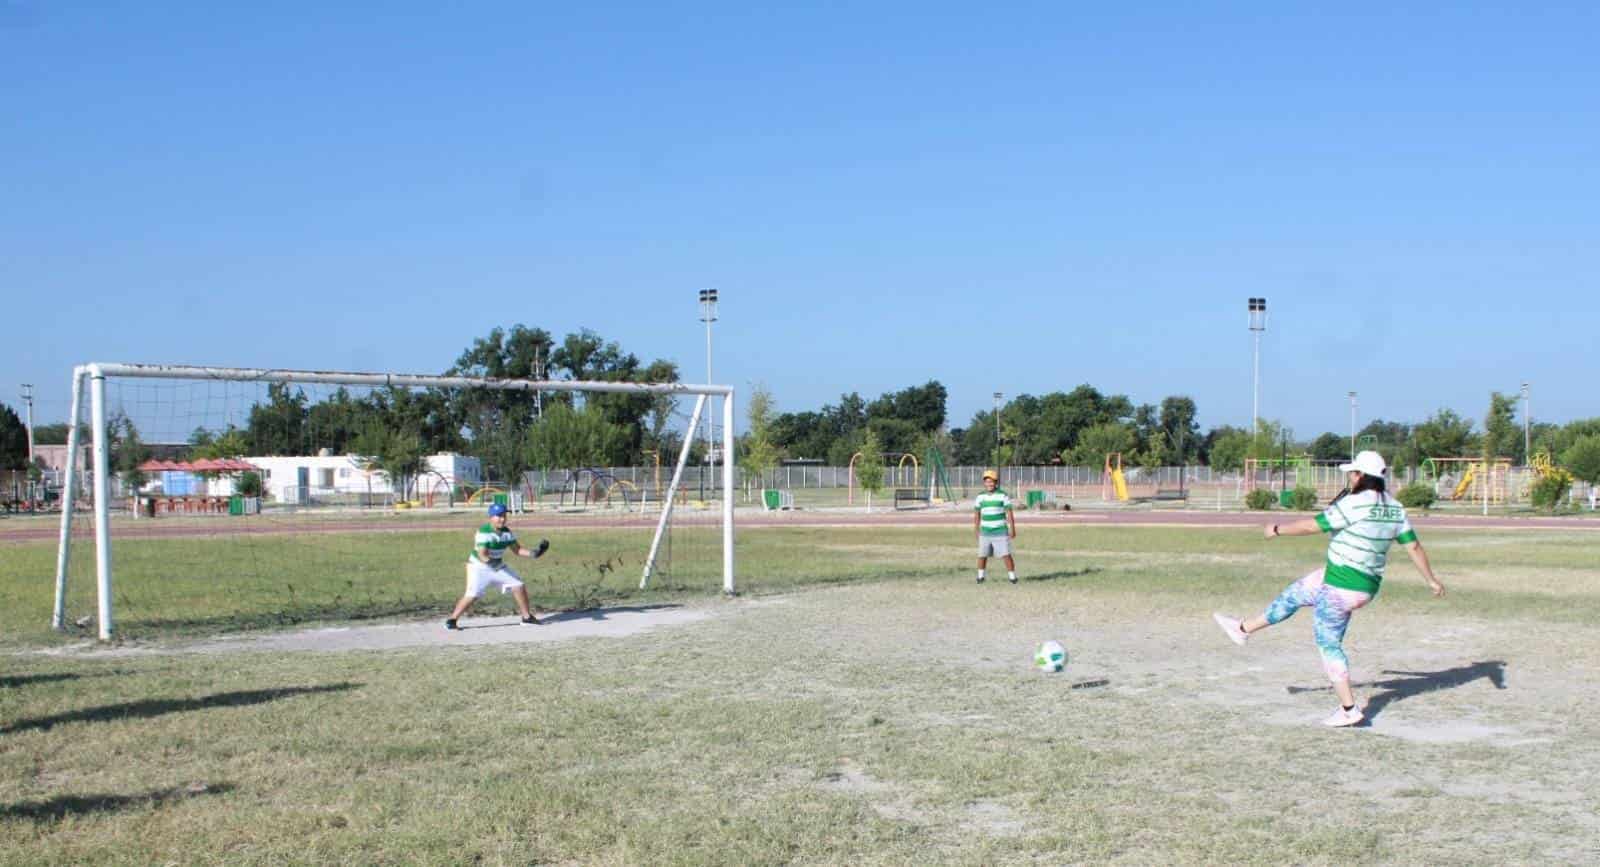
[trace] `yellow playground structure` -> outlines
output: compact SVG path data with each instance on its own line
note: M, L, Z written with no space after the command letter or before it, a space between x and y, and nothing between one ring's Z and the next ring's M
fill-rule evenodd
M1481 458L1436 457L1425 459L1424 470L1431 470L1436 481L1459 472L1450 495L1452 501L1486 499L1489 504L1500 504L1506 502L1513 463L1511 458L1497 458L1487 462Z
M1122 454L1118 452L1106 454L1104 474L1102 484L1102 500L1109 500L1114 492L1117 500L1125 502L1129 500L1128 488L1122 466Z

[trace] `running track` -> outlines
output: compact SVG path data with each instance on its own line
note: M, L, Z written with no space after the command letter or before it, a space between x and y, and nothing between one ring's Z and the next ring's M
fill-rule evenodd
M477 514L460 513L452 517L418 518L381 515L364 518L174 518L116 522L115 539L210 536L221 532L262 535L440 531L466 531L479 521ZM1270 522L1269 513L1186 511L1083 510L1064 512L1019 512L1018 522L1026 526L1157 526L1198 528L1256 528ZM945 526L970 529L970 513L964 510L885 511L868 515L862 511L818 510L777 513L752 512L735 516L739 528L800 527L916 527ZM1431 514L1411 517L1415 526L1426 529L1535 530L1589 532L1600 531L1600 520L1568 517L1493 517ZM579 514L517 515L512 526L524 528L653 530L654 516L603 518ZM0 544L55 540L59 534L59 518L0 520ZM74 537L88 536L92 522L84 515L75 520ZM709 513L698 513L687 526L709 525Z

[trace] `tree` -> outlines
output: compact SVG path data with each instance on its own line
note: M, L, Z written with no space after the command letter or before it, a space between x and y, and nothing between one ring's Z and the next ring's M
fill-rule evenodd
M863 489L867 494L867 508L870 513L872 494L882 490L885 474L884 458L880 443L872 430L868 428L865 433L860 450L860 457L856 464L856 476Z
M427 468L427 457L430 452L416 431L382 426L373 426L359 433L351 445L357 456L355 462L364 471L381 473L388 478L397 497L403 501L411 499L414 479Z
M1126 456L1132 453L1136 444L1136 433L1127 423L1109 422L1092 426L1079 434L1077 445L1064 454L1063 461L1074 466L1102 467L1109 453L1121 452Z
M4 404L0 404L0 470L21 470L26 467L28 455L27 430L26 425L12 408Z
M772 440L772 431L774 412L771 392L763 385L758 384L753 387L748 400L747 417L749 428L742 462L744 470L759 480L764 480L766 474L777 467L782 454Z
M1461 417L1451 409L1442 408L1412 430L1418 452L1423 458L1436 457L1467 457L1473 444L1472 422Z
M286 456L307 454L308 446L303 435L306 416L307 399L303 391L296 389L292 395L288 383L273 383L268 386L268 399L266 404L257 404L251 408L248 418L246 433L250 440L252 454L259 455Z
M1209 466L1218 471L1227 472L1239 471L1243 469L1245 460L1253 444L1253 439L1246 431L1230 428L1218 436L1211 444L1208 455Z
M110 443L109 461L112 472L121 478L124 485L135 492L145 484L148 475L138 467L150 458L150 450L143 444L133 420L119 412L107 419Z
M1172 454L1178 464L1186 463L1190 453L1196 451L1200 442L1199 427L1196 421L1197 405L1191 397L1176 394L1163 399L1160 409L1159 424L1165 435Z
M53 424L37 425L34 430L34 441L36 445L63 445L67 444L69 432L69 425L65 423L51 423ZM87 432L87 428L80 428L80 440L85 441L84 436Z
M1317 437L1312 443L1310 449L1311 457L1316 460L1326 461L1335 460L1347 460L1351 458L1350 449L1350 440L1339 434L1331 432L1325 432Z
M1523 450L1522 434L1515 422L1517 396L1491 392L1489 405L1485 418L1485 431L1481 446L1483 456L1486 461L1492 461L1496 458L1510 456L1516 462Z
M628 446L628 431L608 421L599 407L589 406L577 410L566 404L555 404L546 408L542 418L533 425L526 437L528 465L548 470L558 468L570 469L588 466L612 466L626 463Z
M1600 484L1600 434L1590 434L1578 438L1561 456L1561 462L1575 477L1592 485Z

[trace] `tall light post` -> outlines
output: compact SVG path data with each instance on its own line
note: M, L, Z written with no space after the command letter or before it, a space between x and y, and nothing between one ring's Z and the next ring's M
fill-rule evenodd
M1356 391L1349 391L1348 395L1350 403L1351 419L1350 427L1351 435L1351 458L1353 461L1356 454L1357 409L1358 403Z
M32 467L35 456L34 439L33 407L32 384L22 384L22 396L26 409L26 429L28 466ZM1526 393L1526 385L1523 392Z
M1266 298L1252 297L1248 299L1249 329L1252 333L1254 345L1253 366L1253 392L1251 437L1255 436L1260 427L1259 398L1259 362L1261 334L1267 329Z
M1000 464L1001 437L1000 408L1003 393L999 391L993 392L994 408L994 421L996 429L996 445L994 459L996 471L998 472Z
M717 320L718 298L718 291L714 289L699 289L700 321L705 322L707 369L707 385L713 384L712 351L712 331L711 324ZM714 423L709 417L706 421L706 462L708 466L714 465L713 456L715 448ZM706 482L702 473L702 491Z
M1523 382L1521 386L1521 392L1524 402L1524 422L1525 434L1524 465L1531 464L1531 408L1529 383Z

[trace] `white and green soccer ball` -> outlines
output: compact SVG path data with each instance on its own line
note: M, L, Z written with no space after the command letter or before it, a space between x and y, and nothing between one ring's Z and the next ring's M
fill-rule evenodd
M1042 672L1060 672L1064 667L1067 661L1067 651L1058 641L1051 640L1042 643L1037 649L1034 659L1035 664Z

